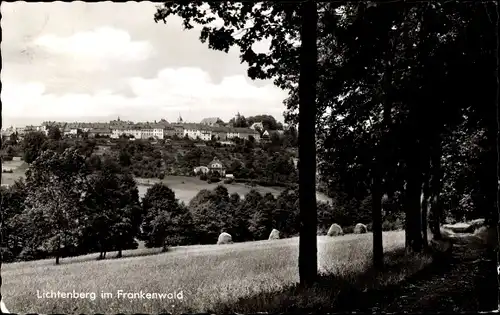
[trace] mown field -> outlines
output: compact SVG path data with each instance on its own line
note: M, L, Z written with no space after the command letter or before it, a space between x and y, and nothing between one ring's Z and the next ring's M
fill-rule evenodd
M279 306L284 294L298 279L297 263L298 255L298 238L241 243L227 245L204 245L175 247L166 253L159 253L159 249L142 249L126 251L122 259L113 259L115 253L109 253L107 260L96 261L97 254L62 259L61 265L56 266L53 260L47 260L6 264L2 265L2 296L10 311L20 313L116 313L201 312L210 311L218 313L227 311L227 307L243 299L262 294L261 305ZM318 252L319 268L322 273L332 273L343 279L355 279L357 275L369 268L371 256L372 234L332 237L318 236ZM370 286L375 283L384 284L396 282L424 267L430 261L426 256L407 261L405 267L389 273L371 277L363 285ZM182 299L134 299L117 297L118 289L127 292L174 293L182 292ZM90 297L75 299L40 298L36 295L51 290L65 292L76 291L86 293L95 292L97 296L94 301ZM404 247L404 232L384 232L384 246L386 252L393 252ZM298 298L303 303L331 303L332 296L316 293L314 299ZM110 292L114 297L100 298L100 292ZM396 263L388 256L387 263ZM265 294L275 292L271 299ZM242 310L247 313L254 305ZM286 299L294 298L287 294Z
M163 182L175 192L177 198L187 204L200 190L205 189L211 190L223 182L210 184L195 177L177 176L167 176L164 180L154 179L145 179L137 178L140 198L142 198L151 185L157 182ZM25 177L25 172L28 166L27 164L22 161L5 161L2 165L2 169L12 169L14 173L2 173L2 179L1 183L7 185L11 185L20 178ZM238 193L242 197L252 189L257 189L261 194L265 194L269 192L276 196L277 196L282 192L284 188L278 187L270 187L258 186L252 187L242 183L234 183L230 184L222 184L228 188L229 193ZM325 195L317 192L317 200L326 201L331 200Z
M2 163L1 185L10 185L14 184L14 182L20 178L24 178L25 176L25 172L28 167L28 164L23 161L3 161ZM12 173L3 173L3 170L11 170L14 172Z
M252 187L243 183L224 184L222 182L209 184L195 177L175 176L167 176L164 180L154 179L145 179L137 178L140 197L143 197L150 185L160 182L164 183L174 191L177 198L187 204L200 190L205 189L211 190L217 187L217 185L223 184L228 190L229 194L237 192L242 197L248 193L251 189L255 189L262 194L271 193L277 197L285 188L279 187L270 187L258 186ZM321 193L317 193L317 199L321 201L327 201L331 198Z

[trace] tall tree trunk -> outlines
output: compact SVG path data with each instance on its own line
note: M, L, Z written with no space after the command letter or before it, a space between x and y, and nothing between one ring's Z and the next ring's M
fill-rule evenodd
M162 252L167 252L167 245L166 238L164 238L162 242Z
M372 184L372 221L373 243L373 266L379 270L383 268L383 246L382 223L382 206L381 201L382 197L380 177L379 178L378 173L374 179L373 177Z
M317 25L318 21L317 4L313 1L306 1L301 4L301 15L302 21L300 59L299 96L299 155L300 161L299 166L299 196L300 218L299 259L299 270L300 284L304 286L311 286L317 280L317 235L316 184L316 149L315 130L316 114L317 48Z
M418 146L414 144L413 149L417 151L409 153L415 153L407 158L407 176L405 196L405 213L406 233L405 231L406 239L406 248L408 252L420 252L422 248L421 221L421 213L420 215L421 208L420 203L422 184L421 171L419 165Z
M426 171L426 173L423 180L423 185L421 197L421 229L422 233L423 245L424 249L427 248L428 242L428 217L429 195L429 181L428 174Z
M60 261L61 248L61 244L60 237L58 240L56 252L56 265L59 265Z
M430 180L429 190L430 198L430 206L429 215L430 229L434 239L438 240L441 239L440 225L440 221L442 216L442 210L440 196L442 188L442 180L441 157L441 140L437 136L431 148L431 152L430 159L431 157Z

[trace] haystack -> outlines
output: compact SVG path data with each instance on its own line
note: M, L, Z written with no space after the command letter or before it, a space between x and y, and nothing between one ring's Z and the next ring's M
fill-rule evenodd
M232 243L232 236L228 233L224 232L220 234L218 238L217 244L220 245L224 244L228 244Z
M275 240L280 238L280 235L278 230L277 229L273 229L270 234L268 239L271 240Z
M340 225L339 225L335 223L333 224L332 224L327 233L327 235L331 237L334 236L338 236L343 235L343 231Z
M484 226L485 226L485 219L477 219L469 222L470 225L468 229L467 230L468 233L473 233L477 230Z
M367 228L366 225L362 224L363 223L360 223L356 224L356 225L354 229L354 233L357 234L362 234L367 232Z

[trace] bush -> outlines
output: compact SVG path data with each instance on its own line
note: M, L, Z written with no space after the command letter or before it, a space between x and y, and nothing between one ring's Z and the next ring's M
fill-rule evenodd
M226 178L224 181L225 184L232 184L234 181L234 179L232 178Z
M1 247L0 249L1 261L5 263L9 262L13 262L14 260L14 256L10 250L6 247Z
M221 179L219 177L215 176L211 177L210 177L209 181L215 183L217 183L221 181Z
M368 232L372 232L373 231L372 228L372 223L371 222L366 225L367 229Z
M13 160L13 156L9 155L6 155L2 157L2 160L5 161L11 161Z
M354 233L354 226L347 226L344 228L343 229L344 234L350 234Z
M394 223L387 220L385 220L382 224L382 230L385 231L390 231L394 229Z
M199 178L201 179L199 180L206 181L207 181L208 177L207 175L202 173Z
M384 220L384 222L382 224L382 230L385 231L394 231L404 229L404 224L399 218L393 221L389 220Z

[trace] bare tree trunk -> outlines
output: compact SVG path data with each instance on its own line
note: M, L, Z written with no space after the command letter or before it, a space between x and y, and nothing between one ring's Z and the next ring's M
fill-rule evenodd
M419 165L419 157L411 154L408 158L407 171L407 176L405 198L406 244L407 252L420 252L422 248L421 221L421 215L420 213L421 209L420 202L422 185L421 172Z
M316 183L316 149L315 130L316 114L317 48L317 25L318 21L317 4L313 1L306 1L301 4L301 15L302 19L300 61L299 94L299 179L300 230L299 247L299 269L300 285L305 286L311 286L317 279L317 236Z
M424 249L427 248L428 242L428 232L427 234L428 226L428 220L427 215L428 217L429 195L429 180L427 174L425 175L424 180L421 199L421 222L422 226L421 227L422 231L423 245Z
M381 184L378 176L372 180L372 217L373 247L373 266L379 270L383 268L383 245L382 222L382 206L381 201L382 197L381 188Z
M442 215L442 210L440 198L440 195L442 187L441 150L441 142L438 136L435 140L431 149L431 161L429 193L430 195L430 208L429 212L430 228L434 239L438 240L442 238L440 230L440 222Z
M162 244L162 252L167 252L167 245L166 238L164 238Z
M60 263L60 259L61 245L60 238L58 241L56 252L56 265L59 265Z

